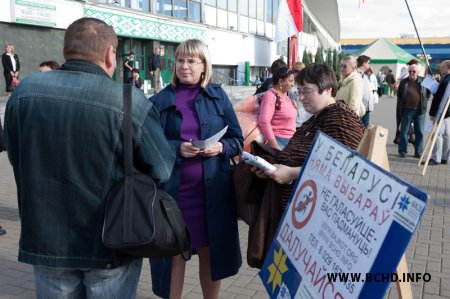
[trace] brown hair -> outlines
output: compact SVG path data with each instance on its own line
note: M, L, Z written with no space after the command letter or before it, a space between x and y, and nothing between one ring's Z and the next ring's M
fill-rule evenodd
M93 18L81 18L72 23L67 29L64 38L64 48L63 53L66 60L85 60L96 63L97 62L103 62L105 50L111 46L116 49L118 42L116 35L113 28L101 20Z
M55 61L45 61L41 63L40 63L39 67L43 67L46 66L53 70L57 69L59 68L59 64Z

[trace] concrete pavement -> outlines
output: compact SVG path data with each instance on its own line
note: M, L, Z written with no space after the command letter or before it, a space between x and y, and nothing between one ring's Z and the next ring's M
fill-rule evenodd
M417 159L413 157L414 151L410 144L408 150L409 154L407 158L398 157L396 147L392 142L395 125L395 100L382 97L373 114L371 123L382 125L389 129L390 134L387 147L391 171L402 178L428 193L430 198L420 225L407 249L406 254L410 272L431 273L431 282L413 283L414 298L450 298L450 232L450 191L447 192L447 183L450 183L450 165L429 166L426 176L421 176L421 168L417 168ZM13 298L34 298L34 279L31 266L17 262L18 242L20 230L20 222L17 209L16 190L12 169L4 152L0 156L0 225L7 229L7 234L0 237L0 299ZM256 271L248 267L245 262L237 275L223 281L220 294L220 298L268 298ZM193 299L202 298L198 275L198 260L194 258L187 266L184 293L183 297ZM158 298L152 294L148 262L144 262L143 269L138 289L138 298ZM244 261L247 244L247 226L240 221L239 226L241 245ZM392 299L397 297L395 285L391 285L386 297ZM0 99L0 117L3 113L4 100Z

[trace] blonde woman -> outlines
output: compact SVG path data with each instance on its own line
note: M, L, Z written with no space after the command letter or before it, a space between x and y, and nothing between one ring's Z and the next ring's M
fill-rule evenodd
M358 74L356 70L357 66L357 62L354 56L347 56L342 59L340 66L341 73L342 77L338 84L339 88L336 95L336 100L341 100L345 102L355 113L361 117L365 116L366 110L362 100L363 96L364 88L362 78Z
M4 70L4 74L6 87L6 91L9 96L14 89L14 87L12 83L14 77L18 79L20 68L20 63L17 54L14 54L14 46L11 44L6 44L5 47L5 53L3 54L1 59Z
M230 101L225 92L220 85L211 83L212 69L211 61L206 45L198 39L184 41L175 51L175 70L171 84L151 98L160 114L163 130L177 157L170 179L162 188L176 199L191 234L192 249L199 255L199 278L204 298L218 299L221 279L234 275L238 272L242 262L239 240L236 211L230 169L230 158L238 154L240 146L243 142L242 132ZM170 259L151 259L153 293L164 298L179 299L182 295L186 262L179 255ZM227 130L223 137L209 148L204 149L194 146L189 140L205 140L226 127Z

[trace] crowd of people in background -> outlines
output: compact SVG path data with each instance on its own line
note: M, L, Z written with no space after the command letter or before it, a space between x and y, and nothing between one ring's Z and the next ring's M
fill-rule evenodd
M115 71L118 40L112 28L102 21L92 18L82 18L71 24L66 31L64 41L64 64L45 60L37 67L39 71L19 81L21 64L12 44L7 44L2 59L6 89L10 96L5 114L4 135L0 119L0 152L6 150L14 171L17 186L26 192L18 192L19 210L22 225L19 261L34 265L37 297L60 298L65 291L75 296L88 293L112 297L128 298L135 296L143 258L130 257L103 245L101 231L106 194L123 175L123 142L121 138L122 104L122 85L111 79ZM124 82L133 85L133 154L136 168L148 175L177 202L191 235L191 250L198 255L200 283L204 298L218 298L222 279L235 275L242 263L230 159L239 154L244 142L242 130L230 100L221 85L213 83L211 57L206 44L199 40L190 39L181 43L175 51L174 70L170 84L161 88L161 48L155 48L148 63L151 72L154 96L147 98L142 91L143 82L135 53L131 51L123 60ZM291 69L282 59L274 60L267 74L255 76L256 94L261 94L257 119L263 140L275 153L275 171L265 171L253 166L249 172L264 185L261 196L270 191L270 196L276 196L275 220L280 219L315 136L319 129L352 149L356 149L381 97L397 98L396 113L397 130L395 139L400 157L407 157L409 142L414 144L414 156L418 158L423 154L424 124L431 92L423 86L418 60L410 61L398 81L390 68L373 72L370 56L344 56L340 62L340 79L326 64L294 62ZM186 261L180 256L150 259L153 292L159 296L173 299L182 298ZM429 165L447 164L450 154L450 112L447 111ZM433 122L438 116L444 93L450 81L450 60L440 64L442 80L432 101L429 116ZM223 130L223 136L206 149L194 145L191 140L204 140ZM44 221L35 221L34 213L40 213ZM77 48L81 39L85 48ZM0 226L0 236L7 231ZM29 90L39 90L37 96ZM44 101L56 98L62 101Z

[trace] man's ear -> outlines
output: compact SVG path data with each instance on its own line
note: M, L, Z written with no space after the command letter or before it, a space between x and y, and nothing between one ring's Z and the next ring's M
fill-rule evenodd
M106 50L104 55L105 67L107 71L107 72L111 77L114 72L116 64L116 51L113 46L109 46Z

